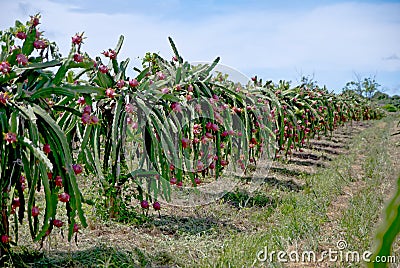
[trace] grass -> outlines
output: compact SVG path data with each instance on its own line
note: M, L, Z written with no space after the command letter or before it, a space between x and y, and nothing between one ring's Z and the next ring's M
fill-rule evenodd
M348 208L340 218L338 222L341 228L346 230L344 236L347 241L352 241L349 249L361 252L371 248L371 236L375 229L381 215L382 205L389 196L394 184L393 178L398 176L399 170L397 160L399 156L399 151L396 145L396 139L390 137L391 131L385 131L383 130L371 133L367 136L361 137L368 142L372 140L380 140L369 148L369 154L364 158L363 166L365 186L350 199ZM396 259L400 260L400 252L397 251Z
M346 153L337 155L335 151L325 150L319 143L317 151L307 152L317 154L325 161L324 165L298 166L291 170L292 165L277 164L271 171L277 177L267 177L264 184L252 194L240 189L230 192L222 199L210 205L193 208L163 207L161 218L156 214L152 214L141 224L125 221L124 223L105 220L103 211L97 211L95 206L85 205L89 220L89 228L82 231L78 241L78 246L57 244L50 249L39 251L29 243L14 248L9 264L16 267L252 267L283 267L282 263L276 262L270 263L258 261L257 254L266 248L270 251L312 250L318 253L328 248L335 248L338 240L343 239L348 243L349 249L363 251L370 248L373 234L385 200L388 196L396 174L395 163L392 156L398 149L389 134L393 127L393 117L372 123L370 128L358 130L357 126L345 128L342 132L352 138L336 146L349 148ZM283 266L297 266L292 263ZM353 267L361 264L352 263ZM298 264L300 268L306 264Z
M390 122L379 122L374 127L365 131L354 139L350 145L351 151L347 154L339 156L328 169L323 169L315 175L310 175L306 179L311 188L308 192L290 193L283 198L275 211L268 220L268 230L263 230L252 235L244 234L237 235L227 242L217 259L204 261L198 266L205 267L212 265L216 267L248 267L252 265L266 265L257 261L256 257L258 252L266 247L271 251L275 251L293 249L317 251L326 238L322 232L324 224L330 221L326 215L329 207L336 197L342 194L342 189L351 182L356 180L350 170L362 160L365 174L362 179L367 183L350 201L347 208L336 222L336 241L343 238L351 244L353 250L365 251L370 248L374 228L380 214L384 198L382 190L378 195L376 190L383 184L393 184L390 163L389 145ZM269 266L280 266L280 263L270 263ZM361 159L364 155L365 159Z

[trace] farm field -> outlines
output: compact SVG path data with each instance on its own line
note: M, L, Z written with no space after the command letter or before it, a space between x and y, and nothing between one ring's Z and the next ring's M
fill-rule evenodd
M77 33L69 39L70 51L66 58L60 54L57 44L45 38L39 27L42 17L38 13L24 23L16 21L15 26L0 32L1 49L0 60L0 148L0 265L7 267L324 267L362 266L367 262L374 267L397 266L400 260L398 233L400 224L400 125L396 99L377 92L379 85L374 79L348 83L340 94L305 76L296 86L290 81L265 81L256 75L248 79L247 84L231 80L228 74L216 71L220 58L208 63L193 64L183 59L172 38L168 38L171 48L170 60L149 51L142 59L141 67L133 67L134 77L128 71L130 58L120 59L124 36L120 36L115 48L108 48L93 58L84 51L84 33Z
M93 206L86 205L84 209L90 225L78 235L77 245L73 242L69 243L58 233L45 242L42 251L37 251L39 245L32 246L29 237L22 239L11 259L13 265L20 267L216 267L316 267L316 263L270 263L257 261L257 253L267 246L272 250L313 250L318 253L329 248L336 249L338 241L347 241L347 249L361 252L370 249L377 223L381 217L383 205L393 191L400 171L400 136L390 136L399 130L394 117L388 117L381 120L356 122L343 126L333 133L333 137L310 141L309 147L285 161L275 161L259 189L249 195L244 191L246 185L238 185L236 189L211 205L193 208L163 206L160 216L155 212L149 215L149 220L142 225L117 223L99 218ZM79 178L83 195L92 196L95 192L84 176ZM349 263L342 262L334 265L361 267L361 263ZM333 267L331 262L318 263L318 267ZM400 253L395 251L398 259Z

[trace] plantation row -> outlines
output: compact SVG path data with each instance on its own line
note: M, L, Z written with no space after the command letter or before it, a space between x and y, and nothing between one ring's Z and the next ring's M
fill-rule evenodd
M265 83L255 77L246 85L234 83L221 73L212 73L220 58L209 65L192 65L184 61L170 38L174 55L171 60L164 59L157 54L149 53L144 56L142 69L134 68L139 74L133 78L126 75L129 59L118 59L123 40L122 36L114 49L105 50L100 57L93 59L82 50L84 35L79 33L72 37L70 54L65 58L60 55L56 44L44 38L38 28L40 16L36 14L25 25L17 21L14 27L0 33L2 48L0 59L0 131L4 136L0 144L1 203L2 217L0 228L2 256L17 239L18 226L27 217L32 239L39 241L51 233L53 228L67 228L69 241L86 222L82 209L82 197L77 182L77 176L81 173L99 180L110 211L110 217L117 217L116 209L124 184L135 183L137 189L132 194L146 211L152 202L154 210L159 210L158 196L168 201L172 187L195 186L211 178L217 179L229 167L244 172L262 157L274 158L289 155L303 147L309 138L328 134L347 121L381 118L382 113L370 106L366 100L355 94L335 94L312 83L304 83L295 87L284 81L275 84L270 81ZM68 222L60 220L61 206L65 206ZM46 200L40 205L38 199L42 190Z

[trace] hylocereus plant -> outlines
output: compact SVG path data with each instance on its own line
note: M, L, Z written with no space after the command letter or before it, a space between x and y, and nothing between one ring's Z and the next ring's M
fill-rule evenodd
M8 251L10 243L15 243L18 238L18 226L27 220L32 238L37 242L49 235L54 227L67 228L69 240L78 230L80 225L86 225L81 205L81 194L78 188L76 175L82 172L80 165L75 163L71 142L76 120L65 120L65 115L80 114L74 108L81 93L94 94L105 92L96 88L77 85L71 69L79 69L81 74L93 69L94 63L85 55L80 54L80 43L75 40L69 56L64 58L59 54L56 44L44 38L38 28L41 16L35 15L25 24L17 21L14 27L0 33L1 50L0 59L0 132L3 136L0 140L0 207L2 216L0 222L1 256ZM67 218L67 223L63 222L60 218ZM65 213L66 217L61 215L60 210ZM80 224L76 221L79 217Z
M183 60L170 38L174 55L170 61L155 53L146 53L142 69L134 68L139 74L131 78L126 75L129 59L119 60L118 56L123 42L122 36L114 49L107 50L94 60L81 50L84 38L82 33L72 36L70 53L65 57L61 56L55 43L44 38L38 28L41 16L35 15L26 23L16 22L15 26L0 33L1 52L0 57L0 185L0 218L1 255L5 254L18 237L18 227L27 219L32 238L36 241L43 240L55 228L68 229L68 239L72 238L81 225L86 226L82 208L83 199L78 187L77 176L83 172L100 185L100 196L111 218L120 218L125 206L123 197L125 185L132 186L125 195L139 200L142 210L147 211L152 200L154 210L160 210L161 206L157 198L170 201L172 187L185 188L219 179L229 170L248 172L266 155L271 158L289 154L301 149L309 138L329 133L346 121L378 118L382 115L361 97L350 95L337 95L306 81L297 87L291 88L290 83L284 81L274 84L270 81L264 84L255 77L246 86L229 80L225 75L213 73L219 58L210 64L193 65Z

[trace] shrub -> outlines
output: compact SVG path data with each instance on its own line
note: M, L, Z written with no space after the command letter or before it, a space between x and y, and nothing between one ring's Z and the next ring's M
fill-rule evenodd
M389 112L396 112L397 110L397 109L394 105L390 104L386 104L382 106L383 109Z

